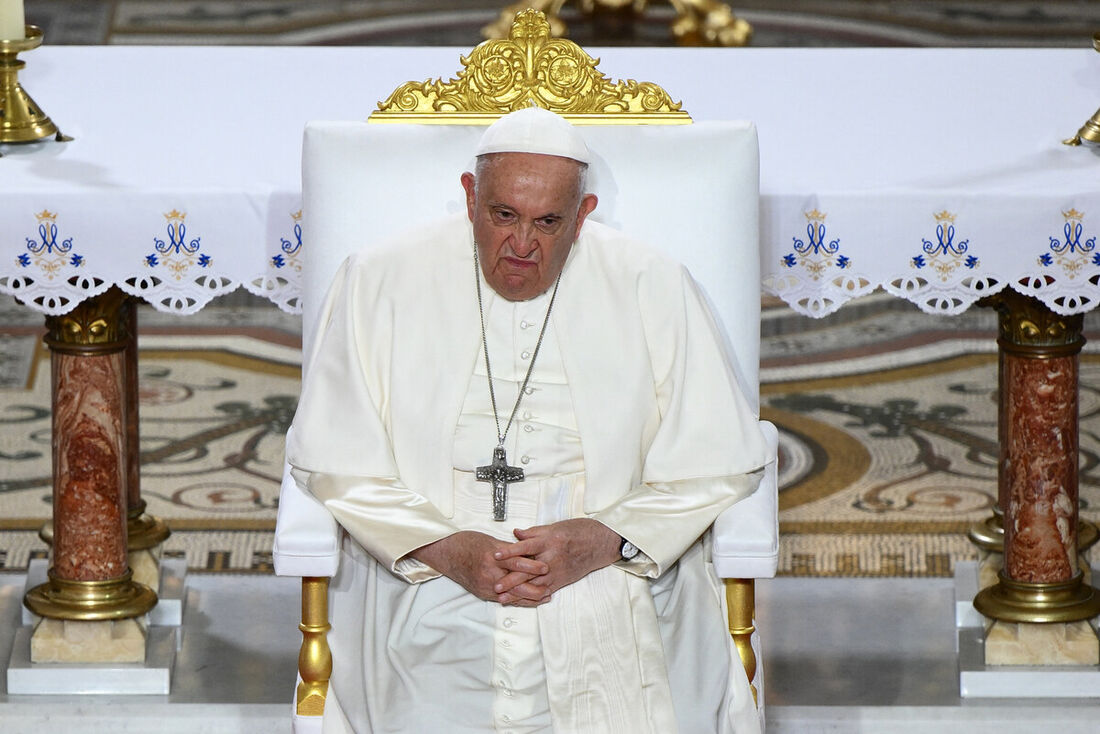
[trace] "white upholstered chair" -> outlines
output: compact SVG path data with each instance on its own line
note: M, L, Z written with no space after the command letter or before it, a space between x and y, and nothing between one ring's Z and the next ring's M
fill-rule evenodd
M581 127L595 158L589 173L589 186L600 198L593 217L663 250L685 264L704 288L728 336L749 401L758 412L759 315L758 194L757 136L753 125L743 122L711 122L682 125L602 125ZM459 175L473 166L471 152L484 128L476 125L372 124L361 122L317 122L306 127L303 154L303 214L305 253L303 280L303 354L310 354L318 311L332 276L346 255L429 220L465 210ZM296 485L288 471L281 492L274 552L276 574L303 577L303 641L295 723L295 732L318 730L330 665L325 638L327 628L327 578L339 573L341 532L328 511ZM762 678L753 647L753 579L775 576L778 542L775 427L763 421L773 457L763 484L753 495L724 512L714 526L714 565L720 577L726 579L731 631L762 704Z

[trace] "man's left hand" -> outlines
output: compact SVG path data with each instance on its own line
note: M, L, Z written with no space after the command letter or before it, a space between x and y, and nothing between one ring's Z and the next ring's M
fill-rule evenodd
M611 564L619 559L621 539L617 533L598 521L587 518L578 518L514 531L517 542L495 552L497 561L522 555L545 563L549 569L547 574L533 578L527 584L545 588L551 595L561 588L577 581L593 571ZM497 597L501 604L513 603L521 597L506 590Z

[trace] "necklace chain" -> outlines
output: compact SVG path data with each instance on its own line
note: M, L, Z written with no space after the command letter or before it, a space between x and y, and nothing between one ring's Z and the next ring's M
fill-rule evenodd
M475 282L478 302L483 345L490 398L497 432L498 446L503 448L506 438L524 395L547 328L561 278L561 272L557 276L541 329L527 370L516 401L503 432L501 432L497 406L489 357L482 291L480 283L481 277L477 246L475 242L474 251Z

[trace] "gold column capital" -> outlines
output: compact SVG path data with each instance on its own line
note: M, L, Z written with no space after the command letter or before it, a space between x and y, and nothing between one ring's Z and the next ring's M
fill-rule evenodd
M1006 352L1032 358L1046 358L1071 356L1079 353L1086 341L1083 332L1083 314L1063 315L1057 314L1036 298L1006 288L1002 292L981 299L980 305L991 307L997 311L999 318L999 345Z
M84 354L93 353L108 353L122 350L126 347L127 341L135 336L130 333L130 311L133 307L132 297L114 286L103 293L85 300L63 315L46 317L47 334L44 340L53 351Z

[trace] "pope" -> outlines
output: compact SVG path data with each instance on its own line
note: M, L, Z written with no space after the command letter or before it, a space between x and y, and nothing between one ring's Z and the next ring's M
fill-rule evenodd
M721 586L709 562L709 528L719 513L756 489L764 465L765 447L700 289L685 268L589 217L599 202L585 187L590 150L572 125L551 112L532 107L506 116L488 128L477 147L474 171L461 174L467 215L434 222L383 248L348 258L332 282L287 450L295 480L329 510L346 531L340 572L333 582L333 675L323 723L325 732L639 732L700 734L760 731L746 676L726 630Z

